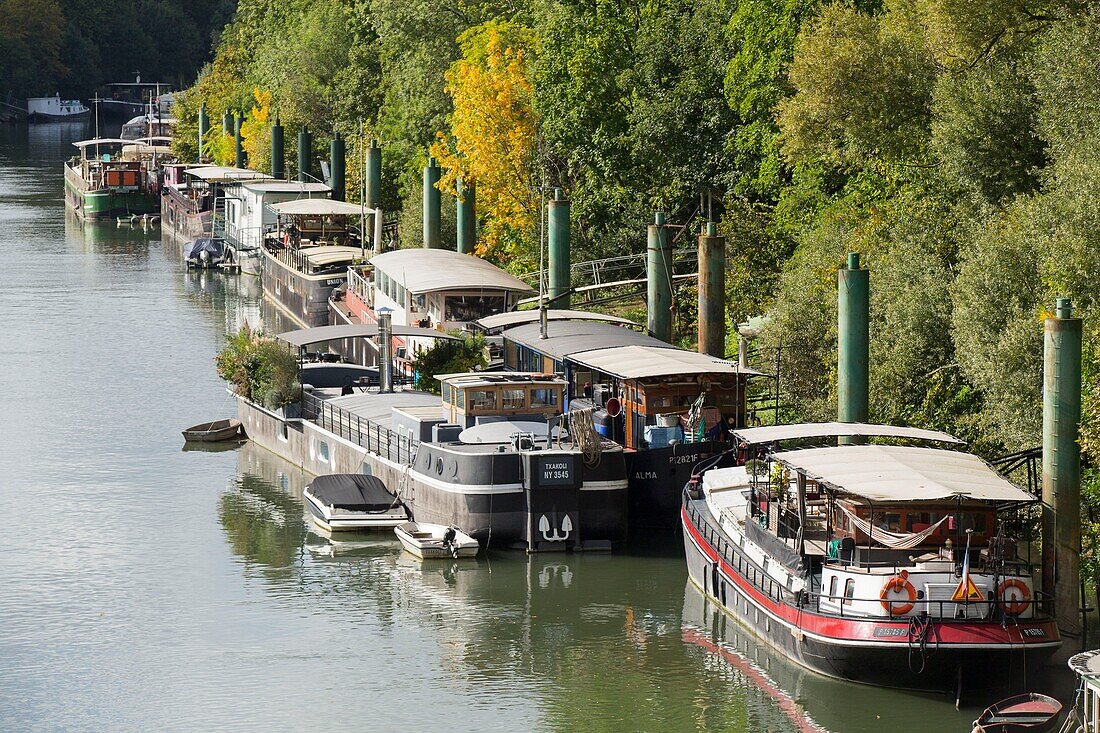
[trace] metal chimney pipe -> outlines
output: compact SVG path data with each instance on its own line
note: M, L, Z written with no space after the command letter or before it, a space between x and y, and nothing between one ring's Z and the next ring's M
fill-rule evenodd
M1080 450L1078 441L1081 408L1082 319L1072 317L1070 298L1057 298L1055 316L1044 321L1042 524L1043 593L1054 600L1054 610L1059 628L1064 636L1081 637L1080 601L1080 562L1081 540L1080 509Z
M387 311L383 311L378 314L379 377L379 388L381 393L389 393L393 391L392 377L393 373L392 352L392 314Z

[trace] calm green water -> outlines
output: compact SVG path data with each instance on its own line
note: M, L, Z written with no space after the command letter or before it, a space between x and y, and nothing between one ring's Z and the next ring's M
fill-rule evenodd
M64 216L61 165L83 128L56 126L0 127L0 389L5 401L0 441L0 731L422 730L479 731L811 731L804 714L834 731L968 730L982 697L958 713L950 701L830 682L769 655L690 588L675 542L651 542L624 554L535 557L501 553L469 563L417 563L387 537L334 544L310 531L299 496L306 477L271 454L250 446L218 452L183 452L180 428L232 411L211 360L226 332L264 315L256 281L184 272L176 244L161 241L159 231L107 224L84 227Z

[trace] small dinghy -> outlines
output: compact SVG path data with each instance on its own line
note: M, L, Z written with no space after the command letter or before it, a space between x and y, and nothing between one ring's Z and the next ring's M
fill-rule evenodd
M1062 709L1062 704L1054 698L1037 693L1027 693L1002 700L992 705L984 711L974 723L972 733L1046 733L1056 728Z
M193 426L182 431L185 441L194 442L214 442L231 440L240 436L241 422L237 419L223 419L215 421L203 423Z
M382 530L394 528L408 521L409 516L401 500L389 491L381 480L374 476L359 474L335 474L316 477L305 489L303 493L306 505L315 523L328 532L347 531Z
M411 522L406 522L393 530L407 551L422 559L471 557L476 556L479 548L478 541L472 537L452 526Z

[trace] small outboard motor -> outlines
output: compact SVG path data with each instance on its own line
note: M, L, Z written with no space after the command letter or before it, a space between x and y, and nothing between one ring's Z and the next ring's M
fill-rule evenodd
M453 557L457 558L458 554L457 548L455 547L456 531L454 527L450 526L444 531L442 540L443 548L451 553Z

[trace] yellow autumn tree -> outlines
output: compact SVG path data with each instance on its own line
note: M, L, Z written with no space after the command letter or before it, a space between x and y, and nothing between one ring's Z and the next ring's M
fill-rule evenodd
M453 195L457 176L476 182L478 214L484 223L477 247L477 254L514 262L531 259L534 227L538 211L538 199L534 184L537 125L528 66L534 43L532 31L521 25L498 21L491 21L465 31L458 39L463 55L446 73L446 91L452 97L454 106L449 134L440 132L430 151L440 162L443 172L439 186L440 190Z
M274 122L271 118L272 93L255 88L253 92L254 104L242 122L242 134L243 146L247 155L249 169L264 170L270 167L270 145L269 124Z

